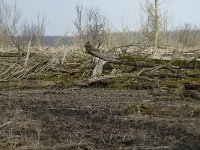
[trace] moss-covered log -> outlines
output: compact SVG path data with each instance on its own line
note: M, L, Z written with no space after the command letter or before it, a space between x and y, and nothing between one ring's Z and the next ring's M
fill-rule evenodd
M135 61L133 57L133 59L130 58L130 60L126 59L126 57L119 55L114 54L105 52L100 52L100 50L96 49L95 49L88 41L85 45L86 52L91 55L95 57L96 57L108 62L109 63L125 65L137 67L142 68L143 66L143 68L147 67L147 68L156 66L157 65L153 62L148 62L144 60L139 61Z
M154 59L148 58L144 56L138 55L130 55L132 54L126 55L127 54L121 55L117 55L113 53L106 52L102 52L98 49L94 48L88 41L85 45L86 52L91 55L98 58L102 59L107 62L115 64L133 66L139 68L149 68L154 67L158 65L164 65L168 64L173 67L178 69L200 69L200 61L196 60L196 59L191 61L185 60L170 60Z

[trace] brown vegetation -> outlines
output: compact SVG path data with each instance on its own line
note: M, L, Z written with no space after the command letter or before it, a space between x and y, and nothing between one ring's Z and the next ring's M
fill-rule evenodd
M24 25L22 34L17 34L17 26L13 32L8 24L4 24L9 20L1 20L2 15L8 15L14 13L10 18L12 23L17 23L20 17L17 10L5 7L5 2L0 7L0 38L1 45L0 58L0 149L39 149L50 150L75 149L79 150L112 149L124 150L129 149L159 150L166 149L200 149L199 141L200 137L199 121L200 113L200 51L198 47L194 49L198 44L197 38L192 39L194 33L196 38L198 33L188 25L177 33L177 42L182 43L184 47L170 45L171 43L160 41L159 35L170 33L167 31L162 32L159 28L159 15L158 0L151 4L147 3L148 20L143 32L145 38L140 41L127 40L132 42L127 44L123 41L112 41L107 37L115 35L107 30L105 17L100 15L100 9L88 9L83 19L83 7L76 6L77 16L75 23L78 33L78 40L73 42L78 45L62 46L62 36L53 47L42 47L41 43L44 32L44 19L38 18L38 24L31 26ZM84 19L86 19L86 24L82 25ZM6 29L4 34L1 27ZM189 45L191 49L185 48Z
M164 60L148 58L147 55L125 54L114 54L110 53L106 55L88 43L86 46L86 51L89 55L79 51L69 53L65 58L64 65L54 60L63 58L63 54L65 50L47 55L37 51L30 54L29 61L25 67L24 63L27 53L20 60L14 57L14 53L8 53L1 58L2 64L10 66L10 69L6 68L2 68L1 81L1 116L0 130L2 134L0 145L2 149L93 149L178 149L194 149L199 148L198 142L200 133L198 128L199 124L200 106L199 102L200 98L199 66L199 62L196 56L188 60ZM102 74L93 78L91 77L95 64L92 60L94 56L106 61ZM4 59L11 55L13 59Z

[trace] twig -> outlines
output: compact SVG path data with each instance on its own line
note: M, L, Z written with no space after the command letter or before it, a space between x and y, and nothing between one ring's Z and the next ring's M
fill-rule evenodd
M1 125L0 124L0 129L1 129L10 124L14 122L15 121L10 121L5 123Z

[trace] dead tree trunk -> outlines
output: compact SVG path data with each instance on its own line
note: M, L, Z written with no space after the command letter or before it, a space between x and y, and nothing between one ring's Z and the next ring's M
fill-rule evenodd
M96 77L102 75L103 70L103 66L108 62L106 61L105 61L102 59L95 57L96 65L94 69L93 68L93 72L92 77Z

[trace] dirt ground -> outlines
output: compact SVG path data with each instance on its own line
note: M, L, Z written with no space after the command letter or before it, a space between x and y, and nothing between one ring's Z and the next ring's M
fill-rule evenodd
M57 149L98 150L114 150L157 149L188 149L196 150L200 149L200 123L199 114L191 115L192 112L178 116L170 115L161 115L158 113L142 113L143 110L140 104L145 103L157 105L162 105L162 112L177 109L186 109L190 106L184 102L176 103L155 101L154 97L148 94L148 92L143 90L129 90L97 88L73 88L69 89L21 90L9 91L0 91L0 149ZM195 101L190 105L196 106L200 101ZM156 109L160 111L161 109Z

